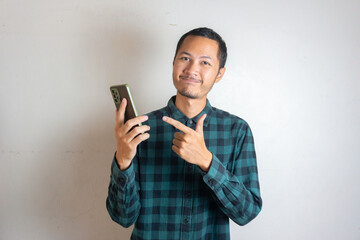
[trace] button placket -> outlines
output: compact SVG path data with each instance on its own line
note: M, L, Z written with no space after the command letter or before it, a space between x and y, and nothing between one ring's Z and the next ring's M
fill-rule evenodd
M191 221L192 209L193 201L192 197L193 177L193 165L186 163L183 171L184 177L183 199L183 204L182 215L183 213L182 220L182 237L186 238L187 239L190 233L191 227Z

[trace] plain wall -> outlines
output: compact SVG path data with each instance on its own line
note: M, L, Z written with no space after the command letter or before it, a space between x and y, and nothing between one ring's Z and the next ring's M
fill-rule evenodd
M222 81L216 84L209 95L210 104L242 117L249 123L254 133L262 195L264 203L262 213L254 220L243 228L231 222L231 239L360 239L360 163L360 2L343 0L325 1L314 0L290 1L175 1L105 0L49 1L1 0L0 6L0 239L45 239L128 239L133 228L125 229L111 220L105 206L110 173L110 165L116 148L114 134L115 110L108 86L127 82L131 87L140 115L165 106L169 98L176 93L172 83L172 61L177 41L184 32L204 25L213 28L226 40L229 54L226 73Z

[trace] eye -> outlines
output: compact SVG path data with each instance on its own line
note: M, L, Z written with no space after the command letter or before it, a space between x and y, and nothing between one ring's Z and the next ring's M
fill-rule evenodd
M204 65L210 65L208 66L212 65L210 63L206 61L205 61L200 62Z
M181 57L180 59L185 61L189 61L191 59L188 57Z

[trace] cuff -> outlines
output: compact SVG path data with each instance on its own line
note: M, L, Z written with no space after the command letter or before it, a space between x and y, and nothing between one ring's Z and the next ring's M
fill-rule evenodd
M127 169L124 171L121 170L118 164L116 159L116 155L114 155L114 156L111 168L111 175L112 181L116 183L120 189L125 189L126 185L130 182L135 180L135 175L132 162L131 164L128 169Z
M211 188L217 189L219 187L225 182L226 178L226 169L225 167L219 159L213 154L213 158L208 172L207 173L203 171L199 168L203 177L204 182Z

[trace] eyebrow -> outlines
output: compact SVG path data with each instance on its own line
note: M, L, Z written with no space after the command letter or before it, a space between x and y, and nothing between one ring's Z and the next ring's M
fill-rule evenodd
M193 56L191 54L185 51L184 51L179 54L181 55L182 54L190 56ZM200 58L204 58L212 60L213 59L209 56L205 55L204 56L200 56Z

